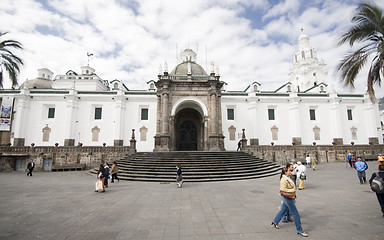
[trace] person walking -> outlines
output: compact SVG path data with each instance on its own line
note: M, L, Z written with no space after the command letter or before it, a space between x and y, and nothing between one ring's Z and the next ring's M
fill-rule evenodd
M239 140L238 145L237 151L241 150L241 140Z
M307 166L310 168L312 168L311 163L311 159L309 154L308 154L305 159L306 161Z
M381 153L380 155L379 153L378 160L379 165L384 165L384 158Z
M352 160L351 162L352 158L352 154L350 153L349 152L346 158L346 159L352 169Z
M28 162L27 167L28 171L27 176L32 176L32 173L35 166L35 164L32 158L29 163Z
M101 181L102 188L102 192L105 192L105 187L104 183L105 175L105 169L103 165L104 164L100 164L99 169L97 173L97 177L98 181ZM96 188L95 192L98 192L97 182L96 184Z
M305 176L306 166L304 165L299 161L297 163L298 167L297 168L297 175L299 178L299 190L305 189L304 180L306 180L306 174Z
M296 187L297 185L297 167L298 165L296 164L294 160L292 160L291 163L292 167L291 168L291 176L290 176L293 181Z
M355 166L354 165L356 161L356 157L354 153L353 153L351 157L351 162L353 169Z
M110 169L108 164L106 161L104 164L105 173L104 184L107 189L108 186L108 182Z
M313 171L315 171L317 166L316 160L315 156L312 156L311 159L311 163Z
M183 181L182 174L182 170L180 165L178 165L176 166L177 172L177 180L178 188L181 188L182 186Z
M378 168L379 173L373 173L369 181L370 184L372 184L372 182L376 176L380 177L383 181L384 179L384 165L379 165ZM381 212L382 212L384 218L384 193L377 193L376 191L376 195L381 208Z
M286 212L283 217L281 221L286 223L289 222L293 222L291 215L291 212L290 214L288 207L286 211ZM286 166L287 170L288 170L292 173L293 169L293 167L292 163L288 163ZM282 200L281 203L280 209L281 209L283 204L284 204ZM290 178L293 179L291 178L292 174L291 174Z
M356 163L355 161L354 166L357 171L357 175L359 179L360 183L361 184L366 183L366 174L365 170L369 169L368 168L368 166L365 161L363 161L361 157L358 157Z
M119 179L117 175L118 171L118 168L117 163L118 162L114 161L110 170L111 170L112 177L111 182L112 183L114 183L114 179L117 179L119 183Z
M295 202L296 194L296 190L295 185L290 177L291 171L285 167L282 170L280 178L280 193L283 203L280 210L277 214L273 221L272 220L271 226L277 229L281 229L278 224L284 216L287 209L288 208L293 215L297 233L298 234L304 237L308 237L308 234L303 231L301 224L300 216L296 207Z

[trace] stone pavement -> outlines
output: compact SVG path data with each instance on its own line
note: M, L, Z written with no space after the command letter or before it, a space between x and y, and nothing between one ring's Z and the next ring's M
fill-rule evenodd
M270 224L277 212L280 204L278 176L242 181L202 183L185 183L182 189L178 189L175 183L122 182L111 184L105 193L94 193L95 176L82 172L64 172L54 173L36 172L31 178L22 173L0 173L1 190L0 195L0 239L89 239L93 240L122 239L145 239L149 240L162 239L218 239L222 240L229 239L271 240L278 239L304 239L296 234L294 223L280 223L281 229L270 228ZM375 194L371 192L368 184L360 185L355 170L348 167L343 163L320 164L315 172L309 169L307 174L306 189L298 192L297 204L304 230L309 234L309 239L354 239L361 240L384 239L384 221ZM377 162L369 162L368 178L377 168Z

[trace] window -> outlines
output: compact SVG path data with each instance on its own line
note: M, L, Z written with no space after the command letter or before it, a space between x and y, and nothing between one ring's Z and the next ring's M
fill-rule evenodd
M234 109L227 109L227 119L230 120L234 120Z
M95 112L94 119L96 120L100 120L102 117L102 108L95 108Z
M118 89L118 83L114 83L114 89Z
M271 120L275 120L275 109L268 109L268 119Z
M352 109L348 109L347 112L348 120L353 120L352 113Z
M48 118L54 118L55 114L55 108L49 108L48 111Z
M311 109L309 110L310 114L310 120L316 120L315 109Z
M142 108L141 111L141 120L148 120L148 109L146 108Z

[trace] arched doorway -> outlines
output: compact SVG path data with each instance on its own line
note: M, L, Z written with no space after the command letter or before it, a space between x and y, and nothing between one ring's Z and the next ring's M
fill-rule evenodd
M182 122L179 131L179 145L178 150L183 151L193 151L197 150L197 132L196 125L191 121L186 121Z
M203 136L202 122L202 118L200 114L196 110L188 108L189 109L183 109L178 112L175 117L175 133L176 143L175 141L176 150L181 151L191 151L202 150Z

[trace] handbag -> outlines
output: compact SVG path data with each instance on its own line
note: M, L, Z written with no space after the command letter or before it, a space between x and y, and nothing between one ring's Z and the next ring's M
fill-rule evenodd
M300 179L305 180L306 180L306 176L305 173L301 173L300 175Z
M296 197L296 192L286 192L280 191L280 194L285 197L289 199L295 199Z

